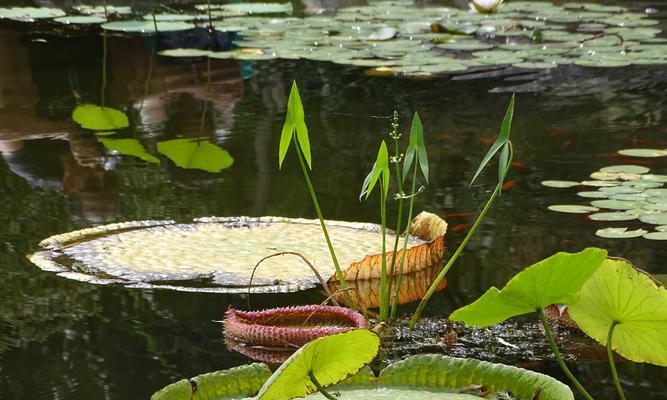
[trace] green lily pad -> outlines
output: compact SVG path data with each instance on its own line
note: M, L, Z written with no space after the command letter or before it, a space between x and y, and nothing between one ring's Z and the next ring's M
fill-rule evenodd
M80 5L72 7L79 12L85 14L91 14L104 15L105 11L105 7L101 6ZM131 7L127 6L117 6L107 5L106 9L107 13L112 14L118 14L120 15L129 14L133 13Z
M98 16L90 15L83 16L66 16L53 19L56 22L64 24L70 24L74 25L85 24L100 24L106 22L106 18Z
M197 169L213 173L216 173L231 166L234 161L230 154L215 144L209 142L208 139L174 139L157 143L157 151L172 160L177 166L187 169Z
M600 237L606 238L617 239L623 239L640 237L647 233L647 231L643 229L629 230L625 227L619 228L606 228L597 230L595 234Z
M548 180L546 181L542 181L541 183L543 186L555 188L566 188L575 187L580 185L582 184L580 182L572 181L570 181Z
M622 185L626 186L642 188L647 189L658 188L664 185L658 182L640 181L626 181L628 182L623 182Z
M520 63L516 63L512 65L513 67L523 69L549 69L553 68L558 67L558 65L553 63L541 62L522 62Z
M656 229L656 231L663 232L667 232L667 225L660 225L662 226L658 226L654 229Z
M599 211L599 209L595 207L580 205L552 205L547 208L552 211L567 213L573 213L580 214L594 212Z
M622 183L613 181L593 180L589 180L587 181L582 181L581 184L585 186L600 187L609 187L621 185L621 184Z
M175 57L204 57L208 56L213 53L207 50L195 49L179 48L174 49L170 49L164 50L158 53L160 56Z
M646 167L634 165L617 165L613 166L605 167L600 169L601 172L610 173L619 173L638 174L642 174L649 173L650 169Z
M156 33L154 21L135 21L131 20L129 21L119 21L109 22L102 25L102 28L107 30L131 33ZM160 32L183 31L195 28L194 23L183 21L165 21L161 22L157 22L157 31Z
M98 141L104 145L107 149L129 156L137 157L147 162L154 163L159 163L159 159L149 153L137 139L121 139L99 138Z
M611 194L637 194L642 193L645 189L634 186L618 185L620 186L605 187L601 187L598 191Z
M636 269L625 260L605 260L602 265L583 286L578 301L570 305L569 312L571 317L583 331L603 345L607 344L609 328L615 323L611 347L625 358L638 362L646 362L667 367L667 294L667 290L662 286L658 286L653 279Z
M209 18L203 15L181 14L148 14L143 16L143 20L153 21L154 17L156 22L174 21L192 21L199 18Z
M667 196L667 188L647 188L643 193L648 196L650 197L657 196Z
M647 239L654 240L667 240L667 232L663 231L658 231L660 232L650 232L644 235L643 237Z
M667 150L659 149L625 149L617 152L622 155L634 157L646 157L650 158L655 157L662 157L667 156Z
M284 13L291 14L293 11L292 3L242 3L220 4L213 4L210 6L214 9L240 14L267 14ZM209 7L207 4L196 5L196 9L205 10Z
M89 104L84 104L76 107L72 114L72 119L79 124L82 128L87 129L101 131L108 131L126 128L130 125L127 116L122 111L109 107L105 107Z
M463 41L461 42L451 42L439 44L436 47L449 50L473 51L478 50L485 50L492 49L494 46L490 44L480 42L468 41Z
M640 221L645 223L659 225L663 225L667 224L667 213L657 212L655 213L651 213L643 215L642 214L639 218Z
M643 179L641 174L639 174L620 172L611 173L613 172L606 172L598 171L591 174L591 178L598 180L609 181L619 180L626 181L633 181Z
M613 194L600 191L583 191L577 193L578 196L588 198L605 199L611 197Z
M14 7L10 8L0 8L0 19L10 19L20 21L28 21L38 19L53 18L65 16L66 14L62 9L45 7Z
M614 200L609 199L605 200L596 200L591 202L592 206L604 209L621 210L628 210L641 207L646 203L639 201L632 201Z
M597 213L589 215L590 219L598 221L625 221L637 219L638 215L626 212L605 212L603 213Z
M644 180L652 182L662 182L667 183L667 175L647 174L641 176L641 179Z
M312 374L324 388L342 381L349 376L354 374L371 361L379 351L380 341L378 336L369 330L358 329L343 333L322 337L312 341L298 350L283 363L265 383L256 396L257 400L279 400L303 397L318 390L308 374Z
M469 325L483 327L499 323L511 317L534 312L552 304L569 304L575 301L582 286L598 268L607 255L605 250L594 248L589 248L579 253L558 253L527 268L516 275L508 282L502 290L492 287L473 303L454 311L450 316L450 320L464 322Z

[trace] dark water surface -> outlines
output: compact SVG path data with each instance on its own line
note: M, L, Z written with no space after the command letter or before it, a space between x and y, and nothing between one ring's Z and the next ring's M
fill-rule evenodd
M601 69L566 66L546 72L455 76L426 80L368 77L362 69L318 62L213 60L210 67L211 89L206 94L207 61L151 58L152 38L109 36L106 89L102 87L103 40L96 30L64 37L48 28L0 21L0 271L0 399L144 399L160 387L177 379L245 363L248 359L226 350L218 323L228 305L245 305L241 296L182 293L102 287L65 280L39 270L26 259L43 237L104 223L141 219L188 219L201 216L274 215L311 218L316 217L295 162L290 155L280 174L277 167L277 148L290 82L297 79L306 110L314 156L313 177L327 219L379 222L375 204L359 203L357 195L394 110L398 110L405 128L414 109L419 111L425 128L431 166L431 184L417 200L417 207L445 216L449 222L448 247L454 249L491 191L496 172L490 170L472 190L466 187L483 153L494 139L512 91L518 92L512 133L517 158L505 191L451 274L449 288L434 298L427 313L440 318L476 298L491 285L503 285L516 271L558 251L576 251L588 246L607 247L611 255L624 257L651 273L667 273L665 242L641 239L613 240L595 237L595 230L608 225L573 215L548 212L548 204L585 203L570 190L545 188L539 184L544 179L586 180L590 173L608 165L643 162L658 174L667 174L667 158L629 160L615 154L626 147L667 148L667 66ZM137 139L160 160L158 164L110 153L93 134L71 122L71 112L78 103L97 103L102 95L108 105L128 112L132 126L116 136ZM155 151L156 142L169 138L200 136L200 132L230 153L234 165L217 174L179 168ZM619 368L631 399L666 399L667 375L664 369L624 362ZM573 365L600 399L614 398L605 362L584 362ZM304 295L253 296L254 307L318 302L322 294L314 290ZM204 32L160 35L159 48L180 47L207 38ZM564 378L552 363L530 360L522 365ZM667 9L663 1L633 4L634 8L653 6L664 19ZM437 335L438 318L424 324ZM227 46L234 37L220 36L219 45ZM427 351L442 349L436 339ZM488 360L503 361L498 355L487 354ZM202 109L208 108L200 131Z

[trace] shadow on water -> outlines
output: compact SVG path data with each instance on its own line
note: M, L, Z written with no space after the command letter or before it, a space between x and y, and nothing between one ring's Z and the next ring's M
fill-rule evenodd
M0 261L4 282L0 287L0 399L147 398L152 392L175 379L248 362L243 355L227 351L218 321L228 306L245 307L245 297L132 290L71 282L40 271L25 259L43 237L97 224L138 219L188 219L201 216L270 215L313 218L314 214L294 160L288 157L283 174L277 172L277 142L291 80L298 79L312 134L315 184L327 219L377 222L376 210L358 202L358 192L381 134L388 130L388 117L395 108L405 122L416 108L422 117L430 153L432 181L427 191L417 199L417 207L445 216L451 229L446 239L450 250L460 242L492 187L492 177L469 190L466 185L484 150L494 138L511 90L519 92L513 135L517 156L505 192L449 277L447 289L432 299L424 325L414 335L403 332L388 349L382 362L425 350L521 364L563 378L547 356L545 343L534 323L523 321L483 331L454 327L456 341L443 318L454 309L473 300L491 285L501 285L520 269L555 252L599 245L651 272L664 273L665 245L641 239L616 241L595 237L599 222L548 212L547 205L572 202L572 194L540 186L544 179L585 179L598 168L626 162L615 152L626 147L667 148L667 73L664 67L631 67L605 70L566 66L549 72L514 74L497 72L479 76L461 75L425 81L364 76L362 69L319 62L214 60L153 58L155 42L150 38L114 36L108 38L106 103L128 114L131 126L105 138L132 139L157 163L108 149L100 138L71 121L71 113L78 103L97 102L101 94L102 39L93 31L62 37L47 30L2 23L0 27L0 225ZM228 152L234 163L216 173L182 167L158 150L160 143L175 139L202 138ZM623 363L619 371L632 398L658 399L667 391L665 371L648 366ZM613 397L606 365L588 352L575 367L600 399ZM294 295L252 296L253 307L264 307L319 302L322 297L318 290ZM185 34L159 35L158 49L209 44L205 31ZM587 350L588 343L575 333L561 330L560 337L573 352ZM667 174L667 162L661 158L643 161L657 173ZM213 43L223 50L234 38L222 34ZM665 5L647 2L632 7L652 6L665 16ZM405 316L415 307L409 304L400 309Z

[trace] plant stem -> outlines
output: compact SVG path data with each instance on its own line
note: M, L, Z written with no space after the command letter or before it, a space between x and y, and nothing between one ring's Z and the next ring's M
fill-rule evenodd
M391 320L395 320L399 296L406 253L411 219L413 214L417 172L418 162L415 162L413 172L408 215L404 235L404 239L402 248L401 259L399 265L398 276L396 281L396 285L393 296L390 317ZM396 253L396 248L394 251L394 256Z
M396 256L400 235L401 237L402 220L404 196L403 197L402 178L399 157L400 157L398 143L398 137L394 137L395 163L395 172L397 181L399 197L398 202L398 212L393 250L389 278L390 276L388 291L390 294L392 290L393 277L395 276ZM390 319L393 320L395 312L394 304L396 303L390 295L390 297L392 304L391 310L392 310ZM409 225L409 218L408 223Z
M618 376L614 360L612 346L612 338L615 327L618 323L617 321L614 321L610 327L607 340L607 353L611 371L615 386L619 396L619 399L624 400L626 399L621 385Z
M339 400L328 392L318 381L315 377L312 371L308 371L308 375L311 381L316 387L321 394L325 397L330 400Z
M591 396L585 389L572 373L566 365L555 341L550 327L542 309L540 308L535 308L538 314L541 322L545 330L546 335L555 357L560 367L566 375L582 395L588 400L594 400Z
M463 250L466 246L470 239L474 234L488 212L493 202L502 190L502 182L499 182L496 186L492 194L475 222L466 235L463 240L429 288L427 292L421 301L417 309L412 316L409 325L409 329L413 330L415 325L427 303L435 292L447 273ZM505 168L505 176L506 176L511 166L513 155L513 149L511 144L508 140L509 146L509 154Z
M498 184L475 222L463 240L447 263L431 285L419 305L412 317L409 326L409 330L413 329L423 310L430 299L437 289L440 283L445 277L447 273L463 250L483 220L490 209L491 205L502 189L502 185Z
M380 205L381 227L382 242L381 265L380 288L380 321L385 322L387 319L389 311L388 297L389 293L387 285L386 240L386 196L383 189L380 196ZM382 186L384 187L384 182L381 182ZM383 176L382 181L386 180Z
M336 272L337 277L341 284L342 289L347 289L347 283L342 272L326 227L322 213L312 184L298 143L298 140L295 136L295 147L303 175L305 180L321 226ZM354 306L352 296L347 292L346 292L350 306Z
M100 97L100 104L103 109L105 106L105 96L107 85L107 55L108 51L107 40L107 31L103 30L103 51L102 74L102 83Z

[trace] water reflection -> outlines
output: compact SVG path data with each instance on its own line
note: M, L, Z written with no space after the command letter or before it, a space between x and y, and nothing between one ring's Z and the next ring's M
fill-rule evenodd
M581 179L599 167L625 162L615 152L629 143L665 148L667 78L663 68L602 70L567 67L547 75L492 76L424 81L367 77L359 69L316 62L275 61L254 63L212 59L209 69L205 59L174 60L154 56L155 50L183 44L209 46L199 32L192 38L140 38L109 36L107 104L128 113L132 125L114 136L98 137L69 120L78 101L97 103L101 92L102 38L88 33L65 38L28 30L0 29L0 196L0 266L6 284L0 286L0 398L7 398L144 398L173 380L248 362L244 356L226 351L218 321L229 304L243 306L245 298L103 288L44 275L23 258L45 237L102 222L149 219L186 219L210 215L276 215L313 218L314 214L294 159L288 157L282 173L277 172L276 148L286 102L286 90L293 79L299 80L312 137L314 160L313 177L326 218L377 222L377 209L358 202L358 191L394 108L406 122L415 109L419 110L426 130L433 181L415 207L450 216L450 227L461 227L447 236L448 249L455 248L491 190L492 175L470 190L466 185L484 150L495 136L507 102L507 87L538 81L544 90L524 86L518 96L513 135L518 160L507 181L512 182L449 277L447 289L435 297L428 312L439 317L479 296L488 286L504 284L516 271L559 250L574 251L590 245L608 247L613 255L624 256L650 272L664 272L665 247L648 241L610 241L592 236L591 221L547 212L545 206L566 200L560 193L538 185L542 179ZM158 151L159 142L201 137L229 152L235 163L218 174L181 168ZM620 374L635 382L637 399L664 394L665 370L626 364ZM98 139L135 139L159 164L111 152ZM323 297L315 291L296 296L252 297L255 308L317 302ZM587 373L601 399L612 396L600 381L607 376L606 364L578 364L579 373ZM420 349L439 352L446 333L440 330ZM654 171L667 171L664 160L649 160ZM223 48L234 38L215 38ZM537 367L553 374L553 364ZM408 313L415 305L404 305L399 311ZM313 7L329 8L326 1Z

